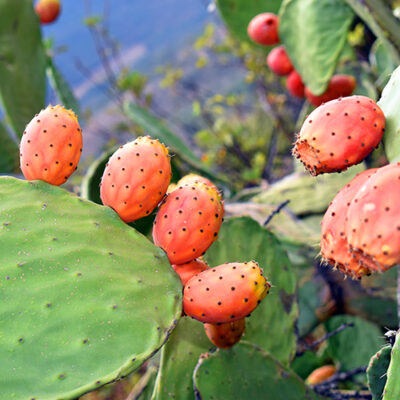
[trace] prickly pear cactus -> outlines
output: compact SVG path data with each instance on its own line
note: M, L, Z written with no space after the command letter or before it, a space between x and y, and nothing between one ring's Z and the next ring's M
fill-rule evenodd
M399 363L400 359L400 335L397 333L395 343L392 349L390 362L389 366L387 370L387 380L384 388L383 395L383 400L396 400L400 398L400 382L398 378L400 365Z
M198 399L239 400L260 398L261 393L264 400L317 400L322 398L315 393L293 372L287 369L269 355L263 352L255 346L249 343L241 342L229 350L219 350L212 354L208 353L201 356L194 372L193 377L194 388Z
M386 119L386 127L383 139L385 147L385 153L390 162L396 162L400 161L400 139L399 135L400 121L398 110L398 106L400 99L400 67L398 67L392 74L390 79L383 91L381 98L378 103L385 115Z
M195 400L192 381L192 377L193 371L201 354L208 351L213 345L206 336L204 329L203 324L186 316L179 321L177 326L171 335L170 339L162 349L161 362L152 398L152 400L160 400L174 398L182 400Z
M77 398L84 393L132 372L161 347L168 337L181 313L181 285L179 279L173 272L164 253L139 233L123 223L113 210L81 199L61 189L39 181L28 182L4 176L0 181L0 341L0 375L1 397L7 399L64 400Z
M288 257L275 236L250 218L245 217L227 219L221 226L218 240L210 248L204 256L210 267L219 265L225 262L244 262L250 260L256 260L262 269L264 275L272 285L271 291L258 307L246 321L246 330L244 340L254 343L272 355L284 365L288 365L295 352L296 342L294 327L298 312L298 307L295 301L296 281ZM276 346L277 339L281 345Z
M380 400L387 380L386 375L387 370L389 366L392 347L388 345L384 347L373 356L372 357L368 366L367 371L368 386L369 386L372 396L372 400Z

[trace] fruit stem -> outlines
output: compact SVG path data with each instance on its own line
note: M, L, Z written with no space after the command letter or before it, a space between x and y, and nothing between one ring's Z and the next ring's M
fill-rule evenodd
M374 34L384 42L389 49L392 56L397 63L400 63L400 26L399 22L392 12L391 8L382 0L345 0L348 4L355 12L366 24L371 29Z

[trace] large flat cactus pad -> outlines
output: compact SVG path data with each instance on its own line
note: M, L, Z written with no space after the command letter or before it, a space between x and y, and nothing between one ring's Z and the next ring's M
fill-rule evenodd
M81 199L61 189L39 181L27 182L4 176L0 181L0 382L2 399L39 400L73 399L106 383L124 376L134 370L163 345L181 312L181 284L173 272L163 251L156 247L143 236L122 222L113 210Z

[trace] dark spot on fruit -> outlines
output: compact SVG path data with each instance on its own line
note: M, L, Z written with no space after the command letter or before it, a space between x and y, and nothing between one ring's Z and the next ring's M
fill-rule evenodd
M253 284L258 285L258 282L256 281L253 282L255 283Z
M388 211L391 209L389 207L385 207L385 211L389 212Z
M331 135L334 136L335 136L335 132L331 132Z
M73 144L69 143L69 147L72 147L72 145Z
M175 200L179 200L179 197L177 196L176 195Z
M245 275L241 275L241 278L245 278Z
M335 212L332 212L331 215L333 218L335 216Z
M350 140L351 138L350 134L347 138Z
M209 291L209 288L206 288L206 291Z
M231 287L231 290L234 291L235 289L235 287Z
M184 227L183 226L182 231L186 231L186 228Z
M220 301L216 304L221 305L222 303Z
M222 280L224 278L221 276L219 276L219 279Z
M54 162L57 164L59 164L59 161Z
M248 298L244 298L244 302L248 302Z
M366 224L368 222L368 218L365 218L364 221Z
M200 211L197 213L200 215L202 215L202 212Z

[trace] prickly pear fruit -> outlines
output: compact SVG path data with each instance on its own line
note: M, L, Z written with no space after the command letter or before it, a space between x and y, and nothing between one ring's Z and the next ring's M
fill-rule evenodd
M293 66L289 57L286 52L285 48L283 45L275 48L271 50L267 57L267 64L270 69L276 74L281 76L288 75L293 70Z
M112 207L124 222L131 222L150 214L162 199L166 192L171 178L171 166L167 148L156 139L146 136L141 137L120 147L111 157L105 169L101 183L101 199L104 205Z
M175 183L170 183L167 189L166 194L170 194L173 191L178 188L178 185Z
M26 127L20 143L20 166L23 174L27 180L41 180L57 186L65 183L71 174L76 170L82 151L82 133L76 116L72 111L68 110L58 104L57 106L49 106L34 117Z
M190 279L194 276L207 269L208 268L208 264L204 261L201 259L195 259L184 264L180 264L180 265L173 264L172 266L174 270L179 276L183 285L185 285L189 279Z
M255 42L262 45L274 45L279 43L279 33L278 35L279 17L272 13L262 13L255 16L250 22L248 26L248 34L251 39Z
M262 274L262 271L256 262L252 261L243 263L228 263L202 272L189 280L184 288L183 305L185 314L202 322L209 323L226 323L238 320L243 318L251 313L268 293L271 285Z
M340 97L345 97L351 95L355 89L356 85L356 80L353 76L341 74L333 76L330 81L326 90L323 94L319 95L314 95L306 86L305 91L305 95L308 101L312 104L317 107L322 104Z
M220 194L219 190L216 185L215 185L208 179L199 175L193 174L188 174L183 177L177 182L177 186L190 185L195 185L200 182L201 183L203 183L207 185L211 188L216 191L220 199L222 200L222 196Z
M325 381L331 377L335 374L337 370L335 366L333 365L326 365L316 369L307 377L306 382L309 385L315 385L317 384Z
M340 270L350 277L359 279L363 276L371 273L369 269L360 264L352 255L349 250L344 228L347 211L353 198L361 187L378 169L370 169L360 173L354 178L344 187L340 190L329 206L323 218L321 225L321 252L323 260Z
M60 12L61 5L60 4L60 0L39 0L35 7L36 14L39 16L41 24L47 24L52 22L56 20Z
M208 337L213 344L218 347L227 349L231 347L236 344L240 340L245 329L245 319L244 318L231 322L221 324L217 324L205 323L204 325L205 331Z
M286 82L286 86L290 94L295 97L304 98L305 96L304 92L305 88L304 84L300 75L297 71L293 70L289 75Z
M400 163L388 165L377 170L360 188L355 195L348 209L345 230L350 250L352 251L359 262L372 271L383 271L395 265L400 263L400 222L399 218L400 212L400 172Z
M298 134L293 153L305 166L312 175L316 175L327 172L337 172L346 170L350 166L360 163L364 158L376 148L382 138L385 126L385 117L382 111L374 101L364 96L352 96L331 101L315 109L307 118Z
M217 238L222 221L224 212L222 203L218 197L217 192L204 183L199 183L195 185L184 185L173 191L165 198L158 211L153 228L153 238L155 245L160 247L166 252L171 264L182 264L192 260L202 255Z

